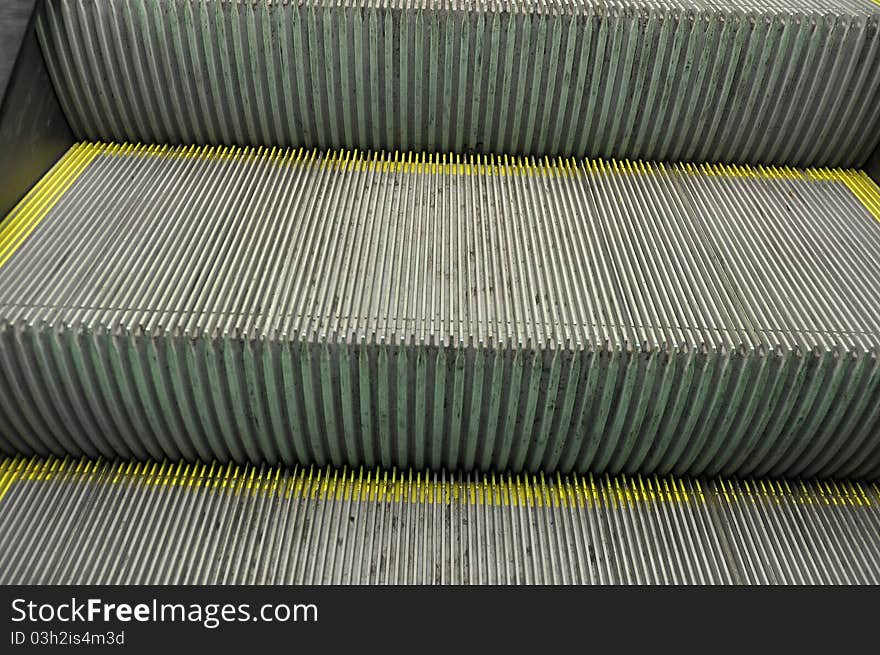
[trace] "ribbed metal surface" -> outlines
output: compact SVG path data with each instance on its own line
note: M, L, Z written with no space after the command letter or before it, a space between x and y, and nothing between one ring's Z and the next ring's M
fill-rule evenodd
M393 150L483 152L841 166L861 165L880 138L880 5L871 0L658 2L372 2L169 0L49 0L39 29L60 97L80 138L123 142L314 146Z
M71 152L29 201L4 223L3 236L21 222L29 231L0 270L0 441L5 452L190 460L504 470L878 477L880 470L880 220L880 192L862 173L578 162L439 163L268 151L164 150L82 145Z
M5 461L0 462L0 583L184 583L501 584L680 583L835 584L880 582L880 492L876 485L710 481L701 480L507 476L491 478L372 472L298 471L228 467Z

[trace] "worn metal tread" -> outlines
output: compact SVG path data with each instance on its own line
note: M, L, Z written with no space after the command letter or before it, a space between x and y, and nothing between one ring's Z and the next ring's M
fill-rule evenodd
M801 165L859 166L880 141L880 4L871 0L834 0L635 2L296 2L193 0L49 0L38 26L48 65L70 122L80 139L126 142L303 146L307 147L582 156Z
M140 458L460 469L798 476L875 478L880 472L880 220L880 192L861 172L559 160L428 157L242 149L132 147L83 144L75 148L0 227L0 249L7 248L0 276L0 444L2 452Z
M0 460L0 584L610 584L877 584L880 578L880 489L875 485L837 483L558 476L490 476L425 473L194 465L104 463L15 459Z

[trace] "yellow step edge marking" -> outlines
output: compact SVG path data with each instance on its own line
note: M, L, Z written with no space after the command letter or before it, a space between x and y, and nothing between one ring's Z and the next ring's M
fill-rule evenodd
M507 155L465 155L446 153L381 152L339 149L327 151L272 147L165 146L130 144L81 143L74 146L38 184L11 214L15 214L26 205L39 206L39 199L54 188L56 196L68 187L60 183L66 180L71 183L91 159L102 152L112 156L141 157L145 156L191 158L221 161L235 159L282 165L309 165L319 160L318 166L322 169L457 175L514 176L565 178L586 173L609 175L652 175L672 171L716 177L766 179L812 179L841 181L873 205L880 203L880 191L862 171L849 171L838 169L795 169L790 167L676 163L669 166L636 160L577 159L572 157L511 157Z
M839 173L843 179L842 180L873 216L880 222L880 189L874 181L863 171L850 170Z
M494 474L462 480L429 472L364 470L303 467L287 470L280 466L266 467L176 462L132 463L50 457L7 457L0 460L0 502L14 484L21 481L50 482L61 479L74 482L137 486L144 489L179 488L189 492L202 489L241 496L266 495L273 498L381 503L415 502L425 504L541 507L556 510L574 508L632 509L641 505L707 503L703 482L695 480L689 485L681 478L650 476L603 476L595 479L593 475ZM721 479L714 482L715 498L724 503L746 502L752 504L794 502L808 505L817 502L832 506L868 507L880 503L880 491L876 484L865 485L855 482L820 482L808 487L802 482L747 480L736 485L730 480Z
M0 267L2 267L39 224L95 157L110 147L103 144L75 144L16 206L0 225Z
M38 206L44 198L46 193L53 185L53 181L60 177L64 177L82 151L82 146L75 144L56 164L31 190L13 209L0 226L0 252L5 252L15 240L22 227L27 224L34 208Z
M0 502L11 486L18 478L24 465L25 459L17 457L13 459L5 459L0 466Z
M74 146L16 207L0 226L0 267L10 257L94 158L101 153L111 156L134 157L172 157L221 161L238 159L287 166L312 166L317 158L319 168L343 171L391 172L410 174L425 174L544 177L561 179L586 175L616 176L621 175L647 176L676 174L728 178L810 180L836 181L845 185L874 217L880 220L880 189L863 171L835 169L799 169L783 166L761 166L677 163L669 166L636 160L576 159L572 157L544 158L473 154L465 156L450 153L376 152L340 149L321 153L316 149L229 147L164 146L131 144L81 143Z

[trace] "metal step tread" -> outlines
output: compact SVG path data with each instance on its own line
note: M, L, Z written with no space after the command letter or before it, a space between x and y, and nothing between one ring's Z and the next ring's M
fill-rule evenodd
M55 584L633 584L876 584L880 578L880 488L875 484L769 481L699 480L647 477L460 475L428 473L178 464L135 464L15 458L0 461L0 583Z

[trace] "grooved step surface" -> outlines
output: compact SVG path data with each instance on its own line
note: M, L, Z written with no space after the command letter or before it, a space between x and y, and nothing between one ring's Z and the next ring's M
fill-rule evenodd
M138 458L496 470L875 477L880 473L880 298L878 190L862 172L675 165L599 161L400 157L272 150L139 148L83 144L76 147L0 227L8 256L0 271L0 447L5 452Z
M511 2L361 3L186 0L49 0L38 27L50 70L72 126L81 139L129 142L304 146L308 147L648 158L656 160L859 166L880 140L880 5L871 0L768 2Z
M0 583L51 584L413 584L646 584L817 584L878 583L880 579L880 490L874 485L637 478L461 476L318 470L299 471L246 467L105 464L0 459Z

